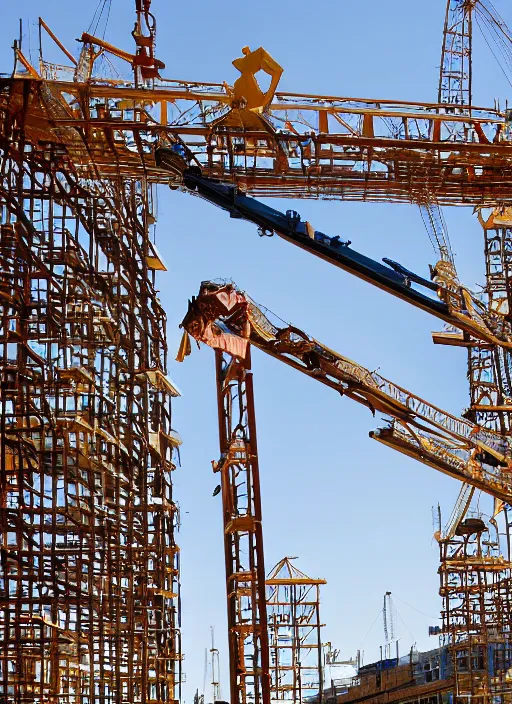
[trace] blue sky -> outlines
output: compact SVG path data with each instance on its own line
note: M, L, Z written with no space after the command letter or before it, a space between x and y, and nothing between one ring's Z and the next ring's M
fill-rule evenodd
M391 591L424 614L396 599L396 606L420 649L437 646L426 632L439 615L438 548L432 537L431 507L440 501L446 519L459 489L459 483L369 440L368 432L382 423L361 407L256 351L253 356L262 490L266 565L269 570L283 555L299 555L297 566L308 574L329 580L322 597L323 636L349 657L362 647L366 663L377 657L384 637L381 620L365 635L381 608L384 591ZM253 226L232 219L201 200L159 188L158 244L170 271L160 278L161 298L168 314L168 336L172 359L180 338L178 326L201 280L220 277L233 279L256 300L335 349L452 412L460 413L468 401L465 351L432 345L430 333L441 328L440 322L276 238L260 240ZM285 68L280 87L288 91L427 101L436 99L445 0L424 3L395 0L293 2L262 0L257 4L236 1L180 3L152 0L158 23L157 56L167 63L166 77L233 83L238 74L231 64L244 45L264 46ZM205 347L181 365L171 362L169 372L184 394L174 405L174 425L183 435L182 466L175 474L175 495L182 509L183 629L185 700L190 702L196 687L202 688L204 649L209 646L209 626L215 626L223 674L223 696L228 696L224 579L220 497L211 498L217 479L212 473L210 461L218 457L213 353ZM318 229L350 239L355 248L377 259L387 256L424 275L435 259L416 206L302 201L273 201L274 207L296 209ZM25 52L37 58L35 21L40 13L69 49L76 53L75 38L89 27L97 2L75 3L53 0L19 0L2 8L0 71L12 70L12 38L18 34L18 17L24 20ZM460 276L471 286L483 280L483 239L471 210L455 208L445 211ZM474 103L492 106L495 96L505 100L508 86L479 37L475 42ZM114 0L105 39L124 48L132 48L133 2ZM413 638L400 623L402 652L410 648ZM496 4L511 25L510 10L502 0Z

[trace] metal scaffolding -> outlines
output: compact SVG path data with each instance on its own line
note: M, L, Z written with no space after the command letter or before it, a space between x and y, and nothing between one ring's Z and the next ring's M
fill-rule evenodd
M291 562L292 558L285 557L273 568L267 577L267 608L271 685L271 701L287 701L300 704L310 697L316 697L315 701L323 702L323 677L320 608L320 586L326 584L325 580L311 578L296 568Z
M470 509L473 492L466 484L462 489L448 525L440 539L440 594L443 600L442 617L442 633L452 653L456 700L461 703L470 699L477 704L487 704L491 701L508 701L512 693L509 670L512 665L511 631L512 627L512 586L510 564L510 528L506 504L495 499L494 516L486 521L481 512ZM502 347L486 345L468 335L458 342L468 350L468 377L470 389L470 404L464 416L480 426L507 436L510 432L511 385L510 374L510 352ZM509 320L510 282L512 267L510 252L512 217L509 208L499 208L479 217L483 230L486 281L481 299L487 310ZM501 549L498 523L504 519L508 550Z
M467 517L459 522L453 535L439 541L441 564L439 569L440 579L440 594L443 600L442 617L442 632L452 653L455 682L455 701L461 703L470 700L476 704L487 704L492 701L507 701L512 693L512 682L509 675L512 659L511 627L512 621L512 595L509 560L500 553L497 525L494 521L487 525L480 517Z
M33 99L29 82L20 89L7 81L0 92L0 438L1 559L0 564L0 696L3 702L63 702L74 704L121 702L174 702L179 696L180 668L179 607L179 552L174 535L178 520L171 479L180 438L172 428L170 399L178 393L166 374L166 317L155 292L155 270L162 267L151 243L152 194L143 180L93 178L93 166L83 160L73 139L66 145L26 138L24 109L13 110L18 99L25 105ZM80 158L82 170L72 161Z
M240 74L234 85L161 79L164 64L155 58L155 22L148 0L136 0L135 54L128 53L84 32L77 60L40 19L41 26L71 63L63 67L41 60L35 69L14 42L15 68L11 79L0 79L0 488L2 542L0 556L0 701L83 704L119 702L164 704L177 700L181 680L179 622L179 552L174 535L179 519L170 480L180 440L172 425L170 398L178 392L166 375L165 317L155 291L155 272L165 268L152 241L153 183L182 187L185 171L235 185L241 194L419 203L435 225L439 204L493 206L510 201L512 122L511 111L472 106L472 14L484 3L473 0L448 0L437 103L323 96L277 91L283 68L261 47L232 62ZM461 322L449 343L468 346L472 402L465 419L447 414L404 389L337 354L294 328L273 327L238 291L221 292L241 305L216 355L221 457L215 468L222 476L232 704L270 703L268 627L275 646L275 698L302 698L312 672L302 659L305 652L318 655L318 688L322 692L318 581L290 572L287 584L279 582L284 563L270 579L270 626L267 620L258 464L249 342L343 394L395 419L390 427L374 432L376 439L508 502L512 492L510 473L510 251L512 217L503 207L485 224L488 308L483 311L450 269L435 273L449 314ZM454 647L459 698L508 695L509 574L492 541L482 541L485 527L466 524L462 516L451 534L441 539L441 589L445 600L444 629ZM119 81L96 73L95 61L105 54L130 64L134 80ZM279 617L287 614L294 629L291 664L283 657ZM261 69L270 76L270 88L264 93L255 79ZM507 39L510 35L490 6L484 9Z

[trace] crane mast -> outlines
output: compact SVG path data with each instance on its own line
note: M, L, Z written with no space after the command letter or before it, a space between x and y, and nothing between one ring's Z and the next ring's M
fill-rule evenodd
M211 628L211 647L210 651L211 655L211 676L212 680L211 683L212 687L213 703L220 699L220 665L219 650L215 647L214 630L213 625Z
M443 37L438 94L438 103L451 106L455 105L460 106L456 111L463 114L471 110L472 98L472 11L476 0L448 0L447 3ZM427 187L424 197L419 202L423 221L432 242L439 252L441 259L453 262L453 258L449 244L449 240L443 215L439 204L432 199ZM450 112L454 111L453 107L444 109Z
M385 641L385 650L384 655L385 659L392 657L391 650L392 643L395 642L395 630L394 623L393 604L391 592L387 591L385 594L383 600L383 611L382 609Z
M438 103L450 106L450 110L459 112L462 114L470 112L472 103L472 50L473 10L477 0L448 0L444 27L438 98Z
M504 433L510 433L510 400L512 396L512 359L509 351L499 346L488 346L474 339L468 348L470 378L474 380L471 386L471 417L475 422L486 425ZM501 208L490 213L486 219L480 211L479 219L482 226L484 238L485 284L483 292L488 310L497 312L505 322L511 320L510 305L512 298L512 213L509 208Z
M269 652L266 607L266 594L258 456L250 354L243 363L217 349L216 356L217 398L218 404L220 459L214 463L214 472L220 472L224 525L225 558L231 702L235 704L247 704L251 702L270 704Z

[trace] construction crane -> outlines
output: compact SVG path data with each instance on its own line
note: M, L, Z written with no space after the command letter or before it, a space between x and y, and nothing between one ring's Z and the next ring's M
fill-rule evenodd
M509 592L505 561L492 550L489 556L482 554L481 534L483 523L479 520L476 540L472 539L475 523L465 518L475 488L481 489L502 501L510 501L512 493L509 468L512 456L510 437L481 427L463 418L456 418L323 345L295 327L273 320L245 294L232 285L207 282L202 285L198 297L192 300L183 323L185 330L179 356L181 360L190 350L190 335L214 348L216 356L218 398L225 397L226 389L238 383L237 393L231 394L232 401L245 395L239 381L249 378L252 398L252 375L250 371L250 347L256 346L268 354L375 411L383 412L391 418L390 426L373 432L370 436L442 472L465 481L448 530L439 539L441 554L441 591L447 607L443 614L445 634L453 638L454 648L475 647L482 648L485 643L501 642L502 635L486 630L485 612L474 587L475 579L490 593L489 600L505 628L507 622L507 607L499 601ZM251 432L247 434L248 423L239 423L229 451L222 451L220 463L224 466L243 447L243 456L253 453L255 430L254 404L250 404ZM253 521L243 503L235 516L242 536L260 543L258 554L263 554L261 526ZM458 594L466 591L478 606L482 625L478 631L473 611L458 612L453 608ZM239 485L222 478L224 506L233 506L233 497ZM459 671L457 662L456 673L462 691L476 692L476 685ZM231 404L219 408L219 421L222 428L231 412ZM254 594L261 578L260 570L253 569L249 582ZM239 598L236 582L227 580L230 602ZM235 620L229 622L231 635L237 634L240 624ZM231 672L240 673L240 658L231 665ZM257 632L252 624L245 620L245 633ZM238 679L236 692L243 691L243 682ZM249 482L241 482L240 493L244 493ZM465 626L461 616L467 616L472 625ZM464 632L471 634L471 643L464 640ZM240 595L247 593L247 583ZM259 473L255 486L259 489Z
M509 412L504 397L509 397L510 359L508 350L487 327L492 317L491 327L502 332L508 325L509 302L508 267L506 263L508 234L511 219L507 209L496 210L486 222L479 216L484 229L486 244L486 302L462 287L457 278L442 213L438 204L431 202L431 194L426 194L420 206L425 226L441 260L434 269L437 286L390 260L385 262L388 266L363 258L345 243L317 232L307 223L302 223L296 212L280 213L252 200L235 188L223 188L202 178L200 169L189 170L184 186L231 212L231 217L241 217L256 223L262 235L276 233L307 250L444 319L454 330L434 336L435 342L467 345L471 399L470 414L476 421L502 431L509 429ZM476 487L464 483L446 533L440 537L442 568L441 592L446 601L444 631L462 648L465 642L460 636L464 616L451 607L456 595L469 603L477 599L469 585L476 582L483 585L491 584L489 602L495 599L495 593L505 593L503 574L497 570L496 558L481 555L480 539L471 553L467 541L460 547L456 533L471 535L464 521ZM471 34L473 3L449 3L447 9L438 102L458 106L449 110L466 116L471 109ZM473 682L468 682L455 666L459 691L475 697L478 693ZM467 566L452 566L451 554L467 554ZM435 292L444 304L435 299L425 300L431 291ZM445 585L461 583L458 591ZM420 284L420 296L414 288L414 284ZM487 643L480 633L478 643ZM485 614L481 613L481 620L485 622ZM472 614L477 606L471 605ZM496 319L498 310L502 315Z
M285 215L245 197L244 191L223 186L202 177L201 170L194 166L185 176L185 186L229 211L232 217L244 217L259 225L261 234L275 232L307 250L442 318L453 330L433 336L435 342L468 346L468 369L471 391L471 413L481 421L503 430L509 427L507 407L503 399L508 396L510 355L494 334L508 326L508 304L497 303L489 296L489 303L484 307L480 298L461 286L457 278L443 216L438 204L431 201L432 195L425 191L419 202L423 219L430 238L442 259L434 269L438 286L414 274L395 262L387 260L388 267L364 258L348 248L346 243L317 232L307 223L301 223L297 213L289 212ZM486 4L456 0L447 4L439 85L439 103L449 107L439 107L440 111L448 110L451 114L467 115L471 112L472 44L473 13L478 11L510 41L510 36L503 21ZM484 226L487 239L489 230L495 230L494 256L496 260L496 240L506 238L506 228L511 219L507 209L494 213L489 227ZM490 251L486 245L488 296L493 286L488 274L491 269L500 270L507 277L507 267L489 263ZM436 292L443 302L424 296L430 290ZM165 167L164 150L157 151L157 160ZM419 296L412 283L420 284L422 291ZM493 332L489 335L488 323L492 320ZM498 310L506 314L495 317Z
M491 250L485 247L488 260L486 289L489 297L487 304L459 283L453 266L447 256L432 270L436 283L424 279L396 262L386 259L384 265L368 258L352 249L349 242L340 241L339 236L331 237L315 230L308 222L302 222L298 213L290 210L285 214L239 192L233 187L217 184L205 178L196 170L187 170L184 176L185 186L207 200L228 211L231 217L245 219L257 225L261 234L276 234L307 251L438 317L463 332L454 331L434 334L435 343L467 345L471 394L471 413L480 421L502 430L508 428L507 407L502 401L504 382L509 375L510 353L508 307L506 303L509 299L507 279L508 266L496 261L496 245L492 247L494 262L489 261ZM497 229L506 234L506 225L512 222L509 209L501 209L494 212L487 222L480 218L486 234ZM490 382L493 368L501 370L500 384ZM478 362L479 355L487 359L484 371ZM470 502L464 502L465 510L458 515L459 523L463 518ZM467 497L469 484L461 488L461 497ZM428 217L434 217L436 209L428 209ZM433 291L437 292L437 299L426 295ZM497 286L500 271L502 279L499 292ZM507 252L509 247L503 246L500 251ZM483 385L479 380L485 371ZM478 346L477 339L485 344ZM505 396L509 395L505 384Z
M315 230L309 222L302 220L296 211L281 212L238 191L235 187L218 184L206 178L195 168L184 171L184 186L199 196L229 212L231 217L244 219L258 226L260 234L270 235L275 233L287 241L437 317L449 325L448 331L433 333L434 343L466 347L468 351L468 374L470 381L470 414L481 424L490 423L494 429L504 432L510 427L508 415L512 388L511 355L512 331L510 313L511 291L509 253L511 245L512 209L505 207L495 209L486 219L479 213L485 241L486 280L483 295L472 292L460 283L453 262L449 256L445 256L431 268L431 281L390 259L384 259L382 263L371 259L353 249L351 243ZM436 215L436 209L428 209L429 217ZM432 226L438 229L443 227L442 221ZM165 153L159 156L165 162Z
M201 285L199 293L189 304L189 310L182 323L186 333L182 342L179 360L189 351L188 335L216 349L226 351L241 360L245 360L249 345L257 347L266 353L365 406L373 412L379 411L391 417L392 421L389 426L369 433L371 437L456 478L461 479L505 501L512 501L512 483L507 468L512 465L512 441L507 436L481 427L465 419L451 415L401 387L332 350L297 328L270 319L247 295L232 284L206 282Z
M367 257L351 248L351 242L342 241L339 235L332 237L316 230L308 221L303 221L296 211L281 212L239 191L235 187L219 184L205 177L195 169L184 171L184 183L185 187L228 212L232 218L244 219L257 225L261 235L277 235L310 253L432 314L454 327L465 331L467 340L470 335L488 344L492 344L508 350L512 348L512 327L506 316L490 306L485 306L477 296L460 284L449 261L440 261L437 267L432 267L432 280L428 280L390 259L384 259L384 264ZM501 215L503 223L512 217L508 212ZM157 154L163 163L166 158L166 152ZM496 211L496 217L500 218L500 211Z
M387 591L384 596L383 601L383 607L382 612L385 643L384 650L384 658L389 660L392 656L391 651L392 644L396 642L397 652L398 654L398 642L395 637L394 613L394 609L391 592Z
M370 436L442 472L465 481L447 528L439 537L441 589L444 604L442 632L449 638L453 648L454 670L460 697L471 695L483 703L492 695L507 690L506 682L497 685L490 670L476 680L466 673L459 655L469 648L483 654L483 662L492 657L493 649L502 649L512 616L509 612L509 564L498 553L494 545L481 539L486 527L482 520L465 519L475 488L481 489L503 502L510 501L512 489L509 470L512 454L510 436L480 427L464 419L450 415L323 345L295 327L271 320L249 297L232 285L207 282L201 286L199 296L192 300L183 323L185 331L178 359L190 352L190 335L216 349L218 399L235 380L250 378L252 400L252 375L250 371L250 347L254 346L326 385L376 411L383 412L392 418L389 427L373 432ZM263 554L262 534L243 506L236 516L243 534L259 544L258 554ZM246 433L247 423L238 425L238 435L234 435L230 455L243 446L245 455L250 452L250 440L256 433L254 407L251 403L251 434ZM223 481L223 500L231 507L236 487ZM221 428L230 414L230 404L218 409ZM250 579L253 594L261 578L261 571L254 569ZM237 599L236 583L227 581L228 595L232 601ZM240 673L239 659L231 663L231 672ZM254 624L245 621L245 633L253 633ZM230 634L237 633L237 620L230 622ZM235 692L243 692L243 682L238 680ZM230 397L235 400L244 387L239 385L238 392ZM222 464L230 459L223 451L221 457ZM501 630L487 628L487 624L498 626Z

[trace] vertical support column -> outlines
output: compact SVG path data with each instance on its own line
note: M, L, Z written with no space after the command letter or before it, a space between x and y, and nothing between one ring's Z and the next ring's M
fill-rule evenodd
M470 381L471 405L468 417L479 425L503 433L510 432L510 400L512 396L512 380L510 375L511 355L507 350L481 343L472 339L468 349L468 377ZM512 295L512 228L503 226L499 221L505 219L497 209L486 222L480 217L484 232L484 251L486 271L486 306L497 323L502 315L506 319L510 320L510 302Z
M470 0L448 0L446 13L440 71L438 102L446 104L460 106L460 113L468 112L465 108L471 105L472 99L472 15L474 2Z
M261 501L252 379L250 368L250 350L244 363L216 351L216 368L220 447L220 461L214 464L214 470L221 474L227 595L231 704L270 704L270 685L262 525Z
M440 541L440 594L443 598L442 627L452 654L455 683L455 704L462 704L470 700L475 704L488 704L493 701L504 701L504 697L510 695L510 685L506 676L511 664L510 655L510 626L511 622L510 595L510 572L508 563L502 557L498 547L498 534L496 525L491 522L487 525L480 519L471 518L460 523L454 536Z
M441 561L439 572L441 579L440 595L443 599L443 630L452 653L456 690L456 702L467 702L469 698L475 704L485 704L509 695L510 688L506 675L510 666L510 636L512 616L510 605L510 562L502 557L496 523L492 520L487 524L480 519L463 520L467 507L453 534L440 541ZM480 426L506 434L510 428L510 354L502 349L471 339L468 345L468 377L470 384L470 408L465 415ZM512 260L511 254L512 230L506 226L508 214L496 210L486 222L480 217L484 232L484 250L486 270L486 305L496 324L500 316L510 319ZM510 539L507 517L507 539Z

